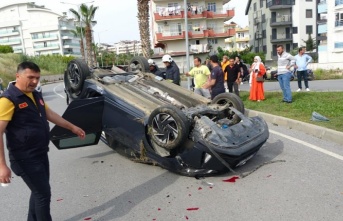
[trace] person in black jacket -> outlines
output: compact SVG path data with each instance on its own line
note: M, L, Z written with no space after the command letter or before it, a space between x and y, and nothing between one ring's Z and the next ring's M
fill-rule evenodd
M229 92L232 93L234 88L234 93L239 96L238 84L239 82L240 74L241 70L239 66L238 65L234 63L234 59L230 57L229 61L229 65L227 65L224 72L227 74L227 84Z
M28 220L37 220L52 221L50 213L51 191L49 179L50 176L48 155L50 138L48 121L71 131L82 139L84 139L86 134L82 129L69 122L53 111L50 108L44 101L42 94L35 90L40 78L40 69L35 63L26 61L18 65L15 82L11 83L0 99L0 183L7 184L11 182L11 171L7 165L5 158L3 136L6 132L6 140L11 170L17 175L21 177L31 191L28 213Z
M159 69L155 62L151 59L148 60L150 72L157 76L161 77L165 79L164 73Z
M166 68L166 80L168 80L177 85L180 85L180 72L178 67L176 63L175 63L170 55L164 55L162 58L162 62L165 64Z

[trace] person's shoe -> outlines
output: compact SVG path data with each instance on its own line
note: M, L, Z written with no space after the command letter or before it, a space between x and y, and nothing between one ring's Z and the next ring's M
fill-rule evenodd
M309 92L311 90L308 88L306 88L306 91Z
M260 102L260 100L257 100L257 102Z
M292 103L292 101L286 101L286 103Z
M295 91L298 92L299 92L303 89L300 88Z

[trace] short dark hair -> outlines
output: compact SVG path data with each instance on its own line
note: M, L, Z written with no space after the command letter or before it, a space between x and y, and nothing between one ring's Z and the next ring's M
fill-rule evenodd
M37 73L40 73L40 69L38 65L32 62L28 61L23 61L25 62L20 63L17 68L17 73L23 72L25 69L29 69Z
M238 54L236 57L240 60L241 58Z
M283 45L277 45L277 48L282 47L280 48L284 49Z
M299 47L298 52L302 51L304 47Z
M218 63L219 61L218 56L216 55L212 55L210 58L211 61L215 63Z
M193 58L199 60L197 61L201 63L202 62L201 58L197 57Z
M233 57L229 57L229 60L235 60L235 58Z

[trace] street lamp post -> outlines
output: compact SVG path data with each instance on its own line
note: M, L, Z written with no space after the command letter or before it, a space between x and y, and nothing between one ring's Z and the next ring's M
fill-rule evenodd
M83 40L84 39L83 36L82 18L82 13L81 15L80 6L83 4L92 3L95 1L89 1L91 2L86 2L78 4L71 3L67 2L59 2L63 4L68 4L77 6L80 17L79 22L81 35L81 39L82 43L84 43ZM83 53L84 51L85 58L86 63L87 61L87 44L84 44Z
M187 0L184 0L184 4L185 18L185 36L186 52L186 59L187 69L186 73L187 72L190 70L189 57L189 46L188 29L188 19L187 12L188 14L187 5ZM188 90L190 90L191 84L190 77L188 77Z
M109 30L103 30L105 31L98 32L98 40L99 46L101 44L100 39L100 33L108 31ZM102 67L103 67L103 61L102 57L102 53L101 51L100 55ZM99 48L100 50L100 47Z

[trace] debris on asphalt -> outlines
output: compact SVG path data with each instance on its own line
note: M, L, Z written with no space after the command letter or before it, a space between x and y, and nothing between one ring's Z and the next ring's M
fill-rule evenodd
M199 187L198 190L202 190L202 187Z
M202 185L212 187L214 186L214 183L208 182L204 180L201 182Z
M200 209L197 207L193 207L195 208L187 208L188 211L192 211Z
M93 218L90 217L86 217L88 218L84 218L84 220L91 220Z
M239 177L237 176L235 176L228 179L222 181L224 182L228 182L235 183L238 178L239 180Z
M314 121L320 121L318 122L325 121L329 121L329 119L322 115L314 111L312 112L312 116L311 120Z
M59 198L61 199L57 199L56 201L62 201L64 199Z

